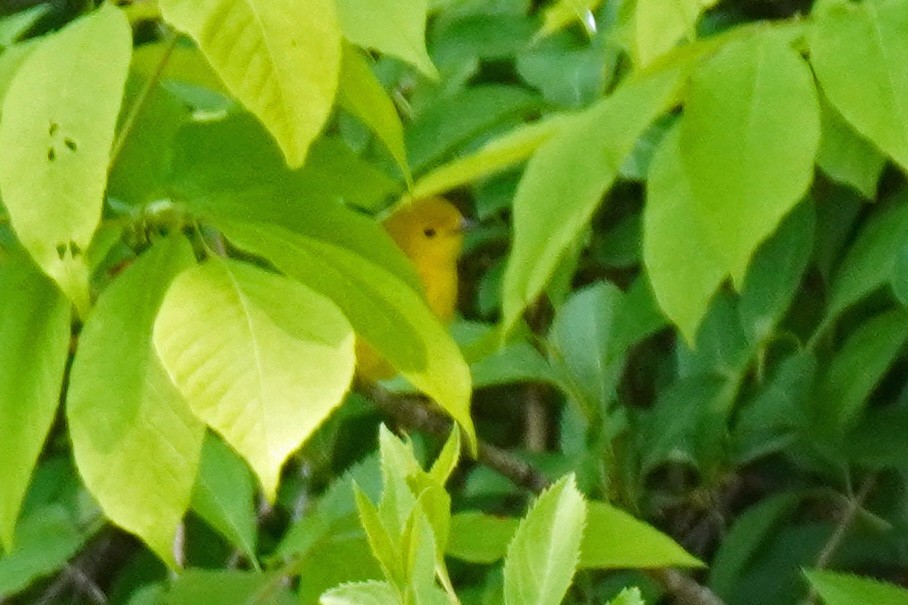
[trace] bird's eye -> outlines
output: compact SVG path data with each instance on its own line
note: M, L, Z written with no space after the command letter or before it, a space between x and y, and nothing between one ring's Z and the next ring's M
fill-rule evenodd
M435 229L433 228L425 228L423 232L426 237L431 238L435 237L436 233L437 233Z

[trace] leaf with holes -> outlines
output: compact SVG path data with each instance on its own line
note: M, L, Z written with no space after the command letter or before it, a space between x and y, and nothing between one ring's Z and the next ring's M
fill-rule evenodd
M179 275L167 293L154 327L154 344L163 364L197 416L217 432L252 466L269 501L274 500L282 466L287 457L303 443L340 403L352 379L354 362L353 333L347 320L330 301L299 283L239 261L212 259Z
M106 3L102 8L72 23L40 43L19 68L4 99L0 133L0 190L18 238L43 270L57 282L84 316L89 306L88 269L84 255L100 220L112 144L131 54L132 42L130 27L122 11Z
M341 36L334 2L329 0L160 0L160 6L165 20L194 39L230 92L258 117L279 144L289 165L298 168L304 163L310 145L324 126L333 105L341 62Z
M151 336L156 314L173 277L194 262L190 243L180 236L156 244L105 289L83 328L73 366L66 404L67 418L77 466L86 485L111 521L142 538L156 554L171 566L176 565L171 546L190 499L198 467L204 429L176 388L170 382L152 347Z

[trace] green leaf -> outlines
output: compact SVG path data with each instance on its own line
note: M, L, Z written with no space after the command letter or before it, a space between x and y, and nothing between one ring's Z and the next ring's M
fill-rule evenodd
M455 424L441 451L433 463L429 471L430 477L442 487L450 477L459 462L461 450L461 443L460 432Z
M382 579L382 570L370 550L366 537L361 531L358 518L354 515L350 517L351 523L344 526L332 526L331 530L336 533L318 544L316 550L299 562L295 564L300 576L299 601L300 605L316 605L319 601L319 596L325 591L342 583Z
M404 141L403 128L401 121L393 102L375 75L365 57L353 47L344 45L342 63L337 94L339 105L359 119L375 133L393 157L406 180L410 182L411 178Z
M615 389L624 369L625 357L623 348L615 337L623 302L623 293L612 284L605 282L575 292L558 312L555 318L548 338L550 355L553 359L553 365L564 374L574 393L581 395L579 403L589 418L597 418L604 414L608 405L615 397Z
M768 497L748 508L738 516L720 544L710 569L709 586L721 596L730 599L734 596L741 576L752 566L755 555L759 549L770 537L770 532L779 524L783 517L791 513L803 499L803 494L795 492L781 492Z
M387 196L397 191L398 185L386 174L355 155L349 147L338 139L323 136L310 147L305 166L296 170L288 170L277 146L251 114L235 111L222 119L188 123L177 136L170 184L178 199L183 199L194 208L201 204L218 205L230 201L245 217L256 217L267 211L281 217L289 208L305 213L305 205L316 204L321 208L339 198L351 204L371 209L384 202ZM254 207L237 197L252 190L258 194ZM341 233L337 235L356 242L357 237Z
M884 155L874 145L857 133L854 129L829 102L822 94L820 100L822 134L816 162L828 176L835 181L852 187L868 200L875 200L878 181L886 162Z
M745 464L782 448L795 440L795 432L809 424L808 406L814 393L814 384L817 373L817 359L807 351L794 354L781 362L768 381L764 382L752 401L747 403L738 413L732 437L736 460Z
M517 190L514 202L514 241L503 281L503 321L506 331L514 326L523 310L542 292L565 253L575 242L617 175L622 163L637 139L651 122L673 104L681 78L679 71L672 70L622 87L610 96L577 116L571 118L537 152L529 163Z
M471 388L469 369L456 345L426 304L418 291L376 262L374 255L360 254L327 238L326 233L316 231L308 236L294 233L277 225L262 223L245 223L221 220L219 224L231 241L240 248L266 258L288 275L329 297L341 308L357 332L414 385L432 398L461 425L471 449L475 451L476 437L469 411ZM339 222L330 228L335 232Z
M423 171L449 156L455 151L477 141L484 141L490 131L501 130L502 126L514 121L522 122L524 118L539 110L540 104L538 97L517 86L503 85L483 85L468 87L434 103L418 115L408 127L406 134L407 151L414 170Z
M814 159L819 143L819 114L817 97L809 67L781 36L769 32L729 43L694 74L680 126L680 150L696 205L696 217L701 225L701 233L736 284L741 286L749 262L758 245L775 230L779 222L803 196L812 180Z
M518 54L515 66L522 79L541 92L545 100L553 105L568 108L585 108L601 98L610 82L617 63L617 52L600 37L593 37L589 43L580 42L575 36L566 33L530 44Z
M398 2L391 0L338 0L337 9L344 36L354 44L396 57L410 63L430 78L438 78L438 73L426 50L425 41L425 34L428 5L427 0L409 0L405 2Z
M252 466L269 501L274 501L282 464L293 451L298 449L340 403L352 379L354 362L353 335L349 323L330 301L301 284L241 262L212 259L179 275L167 293L154 327L154 344L166 370L197 416L217 432Z
M832 321L841 312L888 281L891 275L900 251L908 237L908 197L899 194L883 208L878 208L861 228L841 262L832 282L829 297L829 310L825 321Z
M714 295L726 277L727 271L710 248L700 223L695 218L696 204L689 180L681 159L679 144L679 128L675 127L668 132L653 157L647 182L647 198L644 210L643 249L644 264L657 301L661 309L677 327L690 345L694 345L698 328Z
M640 589L635 587L623 589L618 595L607 603L607 605L645 605Z
M855 575L816 570L804 570L804 574L810 583L821 597L826 605L856 605L870 603L877 605L902 605L908 601L908 589L869 578L863 578Z
M371 581L341 585L324 593L319 601L320 605L402 605L400 598L393 586L386 582Z
M334 2L329 0L161 0L160 7L165 20L194 39L230 92L261 120L280 146L289 165L298 168L305 160L310 145L322 129L332 109L341 65L341 34Z
M897 254L896 258L893 264L890 280L893 292L898 300L903 306L908 307L908 245L904 245Z
M66 409L75 460L84 482L105 513L115 523L143 539L159 557L172 567L176 566L172 546L178 527L189 504L205 431L179 392L172 386L151 345L152 328L162 300L174 276L194 262L191 246L183 237L175 237L156 244L105 289L84 326L72 369Z
M450 537L446 550L447 555L473 563L490 564L504 557L520 521L514 518L494 516L474 511L468 511L452 515Z
M903 69L908 57L908 38L904 34L908 25L908 3L904 0L891 0L876 2L852 3L839 0L817 5L817 13L809 37L811 62L827 97L843 117L861 133L908 171L908 75Z
M562 602L575 572L579 558L587 511L587 506L581 493L577 490L574 475L568 475L557 482L539 496L524 519L520 523L508 548L504 566L505 603L509 605L557 605Z
M39 4L0 19L0 52L6 52L7 48L13 45L19 40L45 16L51 10L51 6L46 4Z
M543 23L537 37L543 37L562 30L571 24L579 21L584 27L590 36L596 33L596 27L595 18L592 12L601 4L603 0L559 0L547 6L543 14Z
M853 428L841 439L846 460L853 464L872 469L900 469L908 455L908 440L904 439L908 431L908 408L903 405L893 405L881 407L872 407L867 410Z
M208 434L202 449L198 476L193 490L191 504L191 509L242 552L252 564L256 565L255 557L257 530L254 484L247 468L232 450L214 436Z
M3 103L3 117L0 128L0 191L18 238L43 270L56 281L84 317L89 309L88 270L84 257L100 219L112 143L129 64L132 42L130 27L122 11L110 5L72 23L43 41L24 61L14 77Z
M16 533L17 548L13 551L0 559L0 598L4 598L23 590L30 586L36 579L49 574L63 567L69 559L77 553L84 541L67 510L59 504L51 504L34 510L19 523Z
M675 381L660 393L653 408L644 418L641 436L641 465L644 475L667 461L689 464L700 470L702 475L707 475L722 463L724 442L726 430L726 418L734 393L729 393L726 381L709 374L698 373Z
M368 541L374 557L378 560L386 577L398 588L405 586L407 576L404 558L404 554L396 542L396 536L392 535L384 523L378 511L369 499L356 485L354 489L357 507L362 525L365 530Z
M433 170L416 181L411 194L414 200L444 193L449 190L468 184L494 174L523 161L560 130L564 122L561 116L553 116L531 124L520 126L488 142L474 153L454 160Z
M694 37L697 22L703 10L715 4L717 0L671 0L667 3L663 0L637 0L634 18L635 32L633 50L636 64L641 67L645 67L670 50L680 41L686 37Z
M814 247L815 214L812 199L800 204L784 219L775 234L762 244L755 254L742 286L738 309L742 324L749 338L755 343L762 343L770 336L788 308L796 294Z
M188 570L177 578L167 593L164 602L168 605L197 605L201 603L217 603L221 605L293 605L298 602L287 587L281 574L277 572L262 573L231 570Z
M29 265L17 262L0 264L0 424L3 428L3 437L0 441L0 459L5 461L6 470L0 474L0 543L6 551L12 550L16 521L35 465L54 419L60 396L70 339L70 307L51 282Z
M137 206L168 198L167 187L176 137L182 125L189 119L190 113L187 107L174 95L165 88L157 86L149 91L111 168L107 195L122 203ZM141 83L137 80L130 80L127 84L127 107L137 102Z
M834 429L842 429L858 415L874 388L899 355L908 336L908 313L901 309L882 313L865 321L851 334L830 362L816 399L816 421L822 426Z
M624 511L605 502L592 501L588 503L587 522L581 547L579 567L604 569L627 568L696 567L702 567L703 563L688 553L670 537L649 525L636 519Z

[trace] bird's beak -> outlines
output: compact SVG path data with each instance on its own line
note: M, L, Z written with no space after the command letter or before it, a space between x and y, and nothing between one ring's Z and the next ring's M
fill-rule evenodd
M458 226L457 232L463 233L471 230L476 228L480 224L476 221L465 217L462 217Z

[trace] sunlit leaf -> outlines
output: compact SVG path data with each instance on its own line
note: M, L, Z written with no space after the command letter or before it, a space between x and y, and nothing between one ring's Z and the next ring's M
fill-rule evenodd
M810 32L810 59L826 95L840 113L861 134L899 163L903 169L908 170L908 73L904 68L908 55L908 37L904 34L908 26L908 2L901 0L855 3L839 0L817 4L817 14Z
M471 447L475 449L475 434L470 414L471 381L468 367L455 343L415 289L369 257L359 254L316 232L305 235L295 233L274 224L221 220L220 225L231 240L240 248L265 257L286 274L327 296L342 309L357 332L414 385L431 397L459 423Z
M395 160L405 178L409 181L411 177L404 142L401 120L390 97L376 77L366 59L354 48L348 45L344 47L342 65L337 95L339 105L362 121L376 134Z
M514 240L503 282L503 321L506 328L512 327L524 309L542 292L565 253L573 245L617 175L624 160L637 139L652 121L673 104L681 78L680 72L671 70L622 87L610 96L579 115L574 117L540 148L529 163L517 191L514 201Z
M723 267L740 288L750 260L758 245L774 231L781 219L801 200L812 180L814 161L819 142L819 114L817 97L809 67L781 36L770 33L728 43L717 55L705 63L694 75L680 126L680 151L694 200L701 233Z
M628 568L695 567L702 567L703 563L691 555L669 536L608 503L592 501L588 503L587 519L578 567L603 569Z
M900 605L908 602L908 590L903 587L870 578L864 578L853 575L820 570L804 570L804 574L820 596L826 605L855 605L861 603L872 603L876 605Z
M427 0L409 0L405 2L399 2L392 0L338 0L337 9L344 35L354 44L399 58L412 64L429 77L435 78L439 75L427 52L425 42L425 33L428 4Z
M132 40L128 22L120 10L107 3L100 9L72 23L45 40L25 59L13 80L4 100L0 136L0 191L18 238L43 270L57 282L83 315L89 308L88 271L84 257L100 219L112 143L131 54Z
M58 405L70 340L70 307L51 282L34 268L24 263L13 262L0 265L0 424L3 428L3 437L0 441L0 459L5 461L6 469L0 476L0 543L7 552L13 547L14 532L21 505L33 470L54 417Z
M695 203L685 169L680 157L678 128L674 128L666 135L653 158L647 183L647 198L644 210L643 249L644 263L657 301L663 312L676 324L688 343L694 345L698 327L706 312L710 301L727 275L720 261L716 258L701 232L701 225L695 218Z
M174 388L154 352L151 341L152 329L158 309L174 276L194 262L189 242L176 236L157 244L124 272L103 292L81 332L79 346L73 365L66 409L76 462L83 480L106 514L115 523L142 538L162 560L175 567L172 545L179 525L190 500L202 445L203 427L178 391Z
M571 582L579 560L581 543L588 507L577 488L573 475L569 475L556 483L539 496L526 516L520 523L508 548L504 566L505 603L512 605L557 605L561 603Z
M238 261L212 259L179 275L167 293L154 327L154 344L163 364L196 415L216 431L252 466L269 500L274 500L282 464L318 427L340 403L353 374L353 335L348 322L330 301L297 282Z
M341 34L334 2L329 0L161 0L160 5L165 20L194 39L230 92L259 118L279 144L289 165L294 168L302 165L310 145L322 129L333 105L341 62Z

